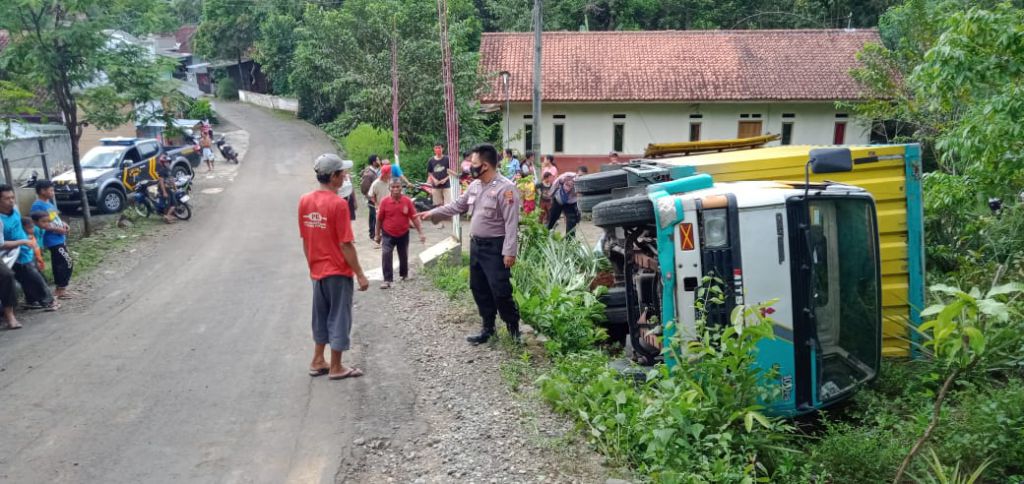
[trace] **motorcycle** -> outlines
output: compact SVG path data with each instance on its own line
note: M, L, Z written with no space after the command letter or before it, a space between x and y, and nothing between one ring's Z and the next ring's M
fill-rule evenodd
M231 145L227 144L224 138L224 135L220 135L214 142L218 150L224 159L235 164L239 164L238 154Z
M428 184L424 182L413 182L411 186L408 189L408 194L413 201L415 207L418 213L428 211L434 208L432 200L432 187Z
M166 200L158 196L156 191L151 189L155 187L157 181L149 181L138 184L133 191L132 200L135 212L142 217L148 217L153 213L163 214L166 208ZM176 201L172 215L181 220L189 220L192 215L190 201L192 186L192 178L183 174L177 178L174 183L175 187L172 194Z
M33 171L28 179L20 185L20 188L34 188L38 179L38 171Z

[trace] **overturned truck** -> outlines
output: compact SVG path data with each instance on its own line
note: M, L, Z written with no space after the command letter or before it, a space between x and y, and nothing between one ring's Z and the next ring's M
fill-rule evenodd
M770 404L773 414L798 415L837 403L877 376L882 355L907 355L911 349L907 322L917 324L923 300L923 257L921 253L919 158L916 145L899 146L838 148L782 147L656 160L636 160L627 166L579 178L576 185L583 199L599 200L583 206L591 210L594 223L605 231L600 246L615 270L615 283L604 298L610 334L620 339L636 362L649 365L661 359L661 351L647 335L678 331L683 339L695 337L700 316L710 326L727 324L734 307L777 301L763 310L773 319L776 338L760 342L759 365L777 370L783 392L779 400ZM699 290L707 275L719 282L724 293L721 303L706 307L703 316L694 309Z

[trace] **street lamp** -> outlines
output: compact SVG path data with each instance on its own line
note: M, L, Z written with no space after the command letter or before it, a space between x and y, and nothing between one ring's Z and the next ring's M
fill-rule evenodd
M506 124L503 149L509 149L510 123L510 116L511 118L510 107L509 82L511 75L509 71L501 71L500 74L504 87L506 104L505 108Z

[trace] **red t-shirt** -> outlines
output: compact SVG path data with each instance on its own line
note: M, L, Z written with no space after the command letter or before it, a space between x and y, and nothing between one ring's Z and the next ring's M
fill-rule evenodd
M347 202L336 194L328 191L318 190L305 195L300 199L298 214L299 229L306 251L311 279L321 280L329 276L338 275L352 277L354 272L345 260L340 247L341 243L352 242L354 238L351 225L350 214Z
M380 202L377 212L378 222L381 223L382 231L393 237L401 237L408 233L410 221L416 214L416 209L411 199L407 196L403 196L397 201L390 195Z

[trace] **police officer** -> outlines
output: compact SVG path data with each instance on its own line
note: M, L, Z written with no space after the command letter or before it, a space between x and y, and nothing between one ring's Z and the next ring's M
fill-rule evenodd
M467 341L475 345L488 341L495 333L495 319L499 312L511 336L519 341L519 311L513 298L511 280L511 269L515 262L518 248L518 227L520 211L520 202L517 187L498 172L498 152L492 145L482 144L473 148L470 173L475 179L458 199L444 206L419 214L420 219L429 219L435 223L466 212L471 212L470 287L483 322L482 331L477 335L467 337Z

